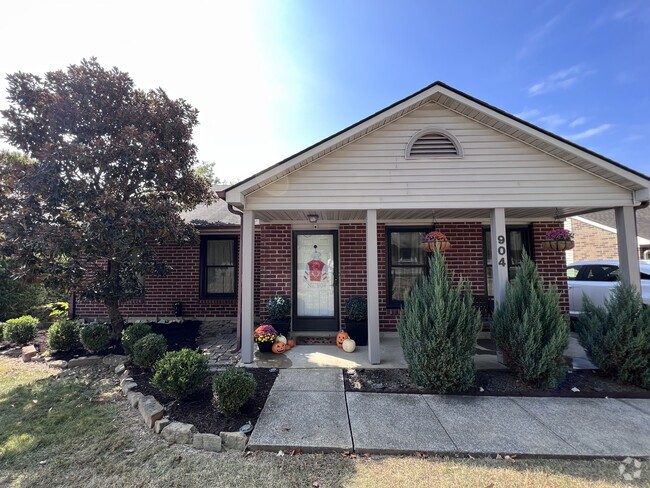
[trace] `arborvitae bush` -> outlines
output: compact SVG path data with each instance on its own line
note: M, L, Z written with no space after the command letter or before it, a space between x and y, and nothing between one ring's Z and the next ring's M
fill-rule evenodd
M152 368L155 363L166 353L168 344L166 338L159 334L151 333L136 341L133 346L133 360L135 364L143 368Z
M53 323L48 330L48 344L51 349L62 351L69 351L76 348L80 343L80 329L77 321L64 319Z
M460 392L469 388L473 384L475 374L473 358L475 351L478 334L482 325L479 311L474 308L470 284L461 278L456 283L453 275L449 274L442 254L437 250L429 259L429 274L418 283L405 298L398 326L401 343L411 378L419 385L430 388L439 393Z
M134 323L122 331L121 341L124 352L129 355L133 355L133 345L140 339L147 335L152 333L152 328L148 324L140 323Z
M494 312L491 332L498 348L503 352L506 363L521 380L536 387L545 388L554 387L565 375L567 369L563 355L568 344L569 330L567 319L561 311L557 289L553 285L545 287L534 263L524 251L520 267L517 271L514 281L507 286L505 300Z
M241 368L230 367L223 372L214 376L213 382L213 396L218 409L227 416L234 414L249 400L255 391L257 384L255 379L251 373Z
M623 282L614 288L610 298L606 300L604 308L596 306L585 294L584 298L584 311L580 316L576 324L576 330L580 343L585 349L590 360L604 372L620 381L650 389L650 308L645 307L638 291L632 286Z
M28 315L8 320L3 327L4 340L23 346L27 344L36 337L37 329L39 322L38 318Z
M157 361L154 367L155 372L154 376L153 383L161 392L172 396L177 399L182 399L195 392L202 384L208 376L208 359L200 353L189 349L183 349L179 351L166 353L162 358Z
M107 324L99 323L92 323L82 327L80 331L80 340L84 348L90 352L100 352L108 347L110 340L110 332Z

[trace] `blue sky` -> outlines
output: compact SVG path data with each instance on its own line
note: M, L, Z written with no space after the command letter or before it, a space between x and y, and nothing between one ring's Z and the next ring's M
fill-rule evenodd
M217 163L217 174L229 180L242 179L439 79L476 97L640 171L650 174L650 48L650 1L446 1L249 1L227 2L116 1L110 2L24 0L0 7L14 21L0 32L0 77L17 70L41 73L95 55L104 66L116 66L130 73L141 88L164 87L172 96L185 98L200 110L201 125L195 134L200 157Z

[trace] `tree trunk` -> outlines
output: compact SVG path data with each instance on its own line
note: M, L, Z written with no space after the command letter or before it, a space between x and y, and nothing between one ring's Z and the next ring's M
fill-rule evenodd
M116 300L115 302L105 303L108 312L112 335L114 339L120 339L122 331L124 327L124 320L119 308L118 302Z

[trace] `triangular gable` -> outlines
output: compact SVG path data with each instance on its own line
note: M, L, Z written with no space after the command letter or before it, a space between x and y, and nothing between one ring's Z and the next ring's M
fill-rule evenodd
M509 114L457 90L441 82L436 82L424 89L388 107L259 173L228 188L225 193L227 202L243 207L246 195L256 191L344 147L431 102L478 123L520 141L524 144L613 185L633 192L633 203L650 199L649 178L642 174Z

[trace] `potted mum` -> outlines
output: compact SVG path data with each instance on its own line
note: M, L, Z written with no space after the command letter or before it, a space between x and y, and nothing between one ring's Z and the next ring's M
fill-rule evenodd
M288 338L291 322L290 313L291 315L291 302L289 298L285 296L277 295L270 298L267 303L267 310L269 318L269 324L273 326L278 333Z
M450 248L451 244L449 240L445 234L441 232L437 231L433 231L426 234L421 245L422 249L428 252L434 252L437 248L442 252L444 252Z
M274 327L270 325L264 324L256 328L254 332L254 340L258 345L260 352L272 352L272 347L278 334Z
M348 299L346 306L347 315L346 330L350 338L354 340L357 346L366 346L368 341L367 307L367 301L365 297L357 296L353 296Z
M557 228L546 233L545 238L542 242L542 247L544 250L565 251L573 249L575 245L574 240L573 242L574 234L570 231L563 228Z

